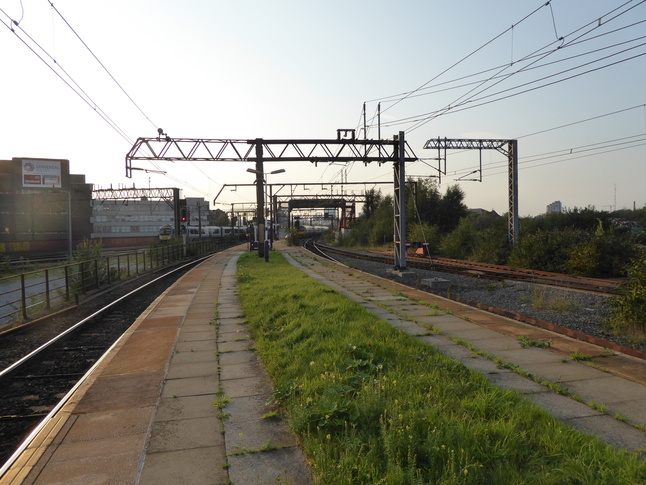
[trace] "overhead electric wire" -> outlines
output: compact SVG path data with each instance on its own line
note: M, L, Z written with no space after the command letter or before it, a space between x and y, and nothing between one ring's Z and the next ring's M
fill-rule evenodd
M72 85L44 59L38 52L16 33L15 29L8 25L1 19L0 22L4 25L35 55L78 96L109 125L114 130L123 138L131 144L133 144L133 140L129 138L127 134L106 114L76 82L64 69L58 62L54 61L56 65L70 80ZM6 16L42 51L51 59L53 60L52 56L26 33L18 24L18 22L13 20L4 10L0 9L0 11ZM79 91L74 86L78 87Z
M630 11L645 2L646 0L642 0L626 9L624 8L636 0L630 0L613 9L594 21L589 22L560 38L560 40L570 37L593 25L593 27L582 33L568 42L548 52L539 54L539 58L543 58L548 55L566 47L571 47L588 41L591 39L581 39L602 26L605 27L609 22L614 20ZM414 125L406 131L412 131L443 114L454 113L461 111L461 109L455 109L466 104L475 102L472 98L493 87L493 84L455 106L455 102L447 105L444 108L420 115L416 115L397 119L381 125L384 126L391 126L414 123ZM419 88L409 92L402 96L393 104L389 108L413 95L424 88L431 82L455 66L455 64L450 68L445 70ZM642 23L644 21L639 21L599 35L593 38L596 38L626 29ZM525 56L513 64L524 62L531 58L536 56L536 52L542 51L540 49L529 56ZM515 74L529 70L529 66L524 66L524 68L506 76L505 79ZM488 97L494 96L515 89L519 89L520 85L516 87L501 91L494 95L489 95ZM492 102L491 100L487 102L468 107L468 109ZM526 90L513 95L522 94L532 90ZM545 49L555 42L551 42L542 48ZM489 72L496 68L492 68L479 73ZM505 99L510 96L504 96L495 101ZM558 82L560 82L579 76L573 76ZM389 99L393 96L384 98L376 98L376 100L381 99ZM541 87L545 87L554 83L542 85ZM458 78L465 79L474 75ZM476 98L480 100L486 99L486 97ZM595 70L591 70L583 74L587 74ZM615 64L611 64L602 68L609 67ZM458 100L465 96L464 93ZM614 13L613 17L607 18ZM501 34L493 39L499 38ZM634 41L639 39L634 39L628 42ZM373 117L371 123L375 122ZM601 23L604 18L605 22ZM442 85L447 83L436 84ZM504 33L509 31L509 28Z
M479 47L456 62L417 88L409 93L413 94L423 88L436 79L460 64L508 32L513 29L514 25L519 25L540 10L551 3L551 0L548 0L547 2L534 10L511 27L502 32L483 44ZM406 95L384 110L384 112L408 98L410 95Z
M492 87L502 81L499 81L475 94L458 104L451 103L441 110L426 115L422 118L417 120L414 125L406 131L411 132L444 114L455 113L481 106L539 89L572 79L602 69L639 57L643 54L623 60L581 73L550 83L545 84L509 95L500 97L496 99L482 102L474 105L460 108L462 106L496 96L542 80L550 78L595 62L597 62L601 59L580 65L570 69L537 80L500 91L496 93L477 98L475 96L484 92ZM526 67L508 76L507 77L525 70L527 66ZM544 57L558 50L558 48L547 54ZM613 56L625 52L614 53Z
M449 109L444 109L382 124L382 126L394 126L404 124L417 123L406 131L411 132L425 124L433 119L448 113L456 113L482 106L513 97L560 83L632 60L645 56L646 52L642 53L614 62L551 82L530 88L514 93L496 98L492 100L484 101L490 98L551 78L582 67L609 58L627 51L625 51L593 61L541 78L477 98L464 101L455 107L451 106ZM471 103L478 103L470 106L466 106ZM635 47L643 47L645 43Z
M47 0L51 7L58 15L69 28L88 51L92 56L121 90L132 103L147 120L152 124L155 129L157 129L159 125L153 123L150 119L126 91L105 66L98 58L90 48L55 6L51 0Z
M404 96L408 98L414 98L445 91L454 88L449 88L437 90L430 93L422 92L418 94L414 94L414 92L425 91L442 86L448 85L502 68L511 64L506 62L505 64L499 65L470 74L458 77L451 80L439 82L414 91L405 92L364 101L365 103L380 102L393 102ZM562 50L583 44L600 38L609 35L646 23L646 20L641 20L632 24L623 26L617 29L602 33L596 36L570 43L565 47L559 48ZM586 55L642 39L646 36L641 36L632 39L586 52L562 59L535 66L527 70L532 70ZM533 56L525 56L524 59L528 60L543 54L537 54ZM468 83L461 85L457 87L467 86L480 81L473 81L473 83ZM520 61L516 61L515 64Z
M503 65L488 69L475 74L462 77L454 80L436 84L425 88L425 92L421 92L408 98L416 98L430 95L470 86L481 83L484 80L477 80L430 91L430 89L452 83L461 80L473 77L477 75L499 69L510 64ZM617 47L644 39L646 39L646 35L642 36L607 46L581 53L568 57L529 67L523 70L524 73L531 71L561 63ZM490 77L490 79L507 78L509 74ZM513 73L514 75L521 72L520 70ZM639 23L646 22L645 20Z

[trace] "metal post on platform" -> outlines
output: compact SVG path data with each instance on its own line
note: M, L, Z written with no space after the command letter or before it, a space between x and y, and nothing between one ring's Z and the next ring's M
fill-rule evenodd
M264 254L265 219L264 214L264 181L263 158L263 148L262 139L256 139L256 168L254 172L256 175L256 188L257 210L257 226L258 256L263 258Z
M406 214L405 170L405 145L404 132L400 131L397 140L398 142L398 160L393 164L394 170L394 271L406 271L406 224L405 220Z

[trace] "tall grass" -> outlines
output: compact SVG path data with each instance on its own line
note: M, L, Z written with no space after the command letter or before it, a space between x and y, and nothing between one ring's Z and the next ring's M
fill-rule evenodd
M250 252L239 258L238 277L243 312L251 326L259 354L275 384L274 398L285 408L289 424L300 436L313 470L321 484L401 484L434 483L446 484L601 483L646 483L646 465L634 455L612 449L596 439L573 431L515 393L491 386L483 377L414 338L398 331L357 304L293 268L276 252L268 264Z

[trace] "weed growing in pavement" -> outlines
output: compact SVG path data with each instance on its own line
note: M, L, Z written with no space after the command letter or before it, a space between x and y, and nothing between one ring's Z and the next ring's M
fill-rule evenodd
M588 361L592 360L593 356L577 351L575 351L569 355L572 360L577 361Z
M521 336L516 338L519 341L522 348L536 347L539 348L546 349L551 348L552 340L546 340L532 339L527 336Z
M241 255L238 266L241 304L255 340L258 354L274 381L273 399L283 406L290 427L299 434L318 482L323 484L424 483L527 483L530 475L533 483L614 482L619 475L627 484L646 481L646 465L635 455L617 451L598 440L576 433L516 393L494 387L483 377L414 338L393 328L358 304L333 293L322 291L325 287L289 265L278 252L268 264L251 255Z

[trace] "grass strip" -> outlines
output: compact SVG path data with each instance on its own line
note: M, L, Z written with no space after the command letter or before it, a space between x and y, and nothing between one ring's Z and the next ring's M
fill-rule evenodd
M577 432L561 423L516 393L494 387L483 377L414 338L397 330L356 303L294 268L278 253L273 253L268 263L252 252L240 257L237 275L243 312L250 325L259 355L274 381L274 398L284 407L289 425L300 437L320 484L408 484L427 483L450 484L625 484L646 483L646 466L636 454L615 450L595 438Z

